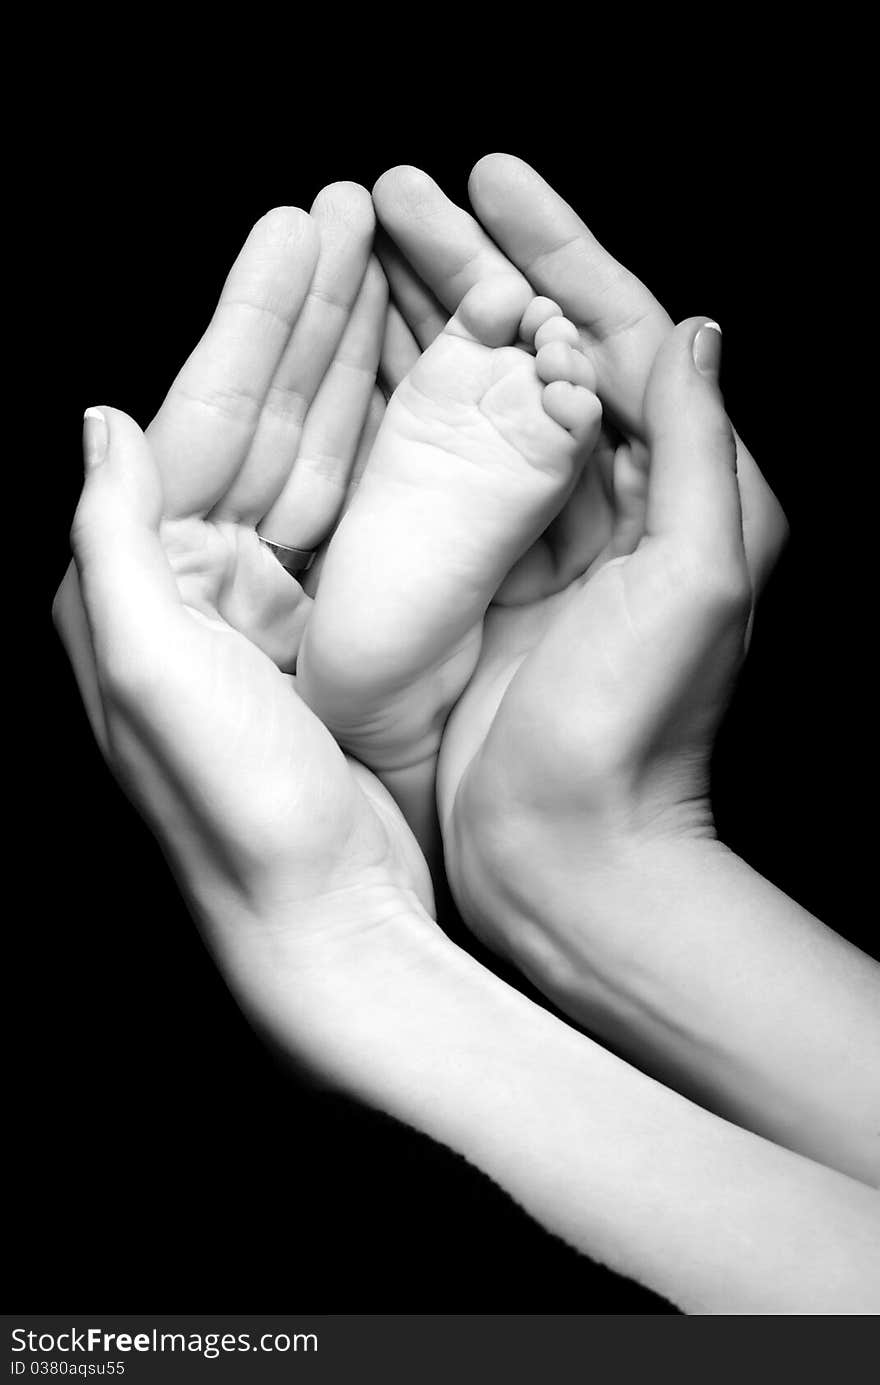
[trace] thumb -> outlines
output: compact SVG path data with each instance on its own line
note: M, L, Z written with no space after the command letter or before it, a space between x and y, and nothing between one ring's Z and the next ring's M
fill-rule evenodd
M644 422L651 458L646 525L648 536L668 538L687 551L720 568L726 565L745 567L740 497L736 471L736 441L724 408L718 381L721 357L721 331L717 324L703 317L686 320L673 329L658 349L647 385L644 401Z
M153 634L160 637L169 620L179 621L183 615L179 595L158 536L162 511L162 489L159 473L144 433L127 414L104 406L86 410L83 427L84 484L71 532L71 541L84 605L89 624L99 675L121 653L133 653Z

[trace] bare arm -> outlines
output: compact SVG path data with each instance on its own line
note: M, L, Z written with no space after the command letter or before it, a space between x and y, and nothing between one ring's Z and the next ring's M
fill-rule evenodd
M510 1193L533 1217L570 1244L663 1294L689 1313L875 1313L880 1307L880 1198L861 1184L714 1117L589 1041L497 979L415 916L398 918L380 950L343 948L332 959L322 949L320 966L279 965L279 953L253 937L233 963L231 981L296 1056L305 1056L332 1082L460 1152Z

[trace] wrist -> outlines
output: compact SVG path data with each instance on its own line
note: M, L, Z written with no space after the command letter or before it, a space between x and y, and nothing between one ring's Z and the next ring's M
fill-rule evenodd
M371 1025L393 1024L392 1016L416 978L427 977L453 948L414 892L362 885L319 897L256 907L243 904L240 898L215 896L197 903L194 912L226 982L250 1020L278 1046L321 1079L347 1090L351 1085L351 1067Z
M622 887L648 863L660 868L668 851L674 855L685 842L700 846L717 841L703 756L679 756L665 766L618 767L603 774L578 775L575 762L568 765L566 783L556 782L524 754L501 756L480 751L460 778L452 808L444 818L444 838L455 876L462 877L462 888L497 886L527 907L552 893L556 878L574 876L585 886L614 877Z
M676 880L697 879L725 849L716 837L708 798L698 793L690 797L635 790L622 779L591 794L591 800L560 804L536 793L530 802L512 798L476 764L462 779L453 812L446 822L446 857L450 884L463 917L482 940L515 963L547 995L582 1020L609 993L632 987L634 1003L641 984L652 996L658 978L638 975L633 941L657 912L655 900ZM637 948L650 974L652 949Z

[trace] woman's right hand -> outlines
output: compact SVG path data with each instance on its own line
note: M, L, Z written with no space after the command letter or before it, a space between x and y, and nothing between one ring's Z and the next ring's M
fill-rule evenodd
M521 161L491 155L474 170L471 195L492 239L424 175L405 169L385 176L376 191L379 214L424 279L421 285L398 254L387 265L392 291L414 333L432 330L429 287L450 307L481 276L497 272L501 250L578 324L603 394L627 440L615 453L604 505L610 538L603 549L577 515L563 533L582 554L569 587L540 600L490 608L479 666L447 725L440 759L439 795L448 873L462 913L484 940L516 962L559 1007L641 1064L732 1119L873 1184L879 1180L876 1074L880 1051L877 965L811 917L714 839L708 789L711 746L746 645L754 602L777 558L787 529L781 509L753 460L733 436L714 382L711 347L721 347L717 332L695 320L674 330L654 297L603 250L570 207Z

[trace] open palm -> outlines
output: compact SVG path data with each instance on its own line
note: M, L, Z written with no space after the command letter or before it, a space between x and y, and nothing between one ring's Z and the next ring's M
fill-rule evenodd
M75 570L67 574L56 602L56 620L72 659L97 737L124 780L139 783L138 801L168 842L201 840L240 890L258 876L286 899L358 883L382 892L411 891L430 908L430 888L423 863L392 801L361 767L347 762L330 735L299 699L291 673L311 599L258 537L305 549L316 549L329 537L378 418L374 383L384 322L386 292L382 274L369 258L373 224L369 196L361 189L339 184L321 194L310 214L279 208L256 225L230 274L212 322L145 435L125 414L106 408L112 459L95 479L99 501L84 498L74 531L84 607ZM104 559L90 594L89 544L77 539L100 521L107 505L116 512L116 530L130 535L116 574ZM91 618L101 607L101 584L116 579L111 621ZM283 861L283 879L272 872Z

